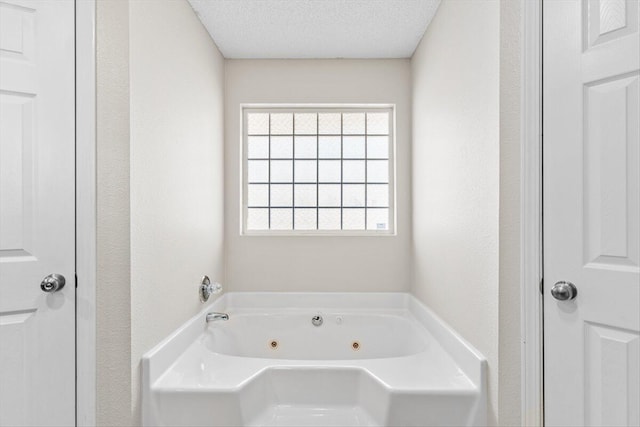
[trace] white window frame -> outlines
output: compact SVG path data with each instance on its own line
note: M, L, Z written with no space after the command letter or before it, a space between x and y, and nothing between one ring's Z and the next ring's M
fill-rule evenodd
M240 236L246 236L345 236L380 237L397 235L396 166L396 104L240 104L240 132L241 138L240 161ZM332 113L383 112L389 112L390 120L389 143L389 226L388 230L247 230L248 166L247 150L248 138L246 126L247 126L247 113Z

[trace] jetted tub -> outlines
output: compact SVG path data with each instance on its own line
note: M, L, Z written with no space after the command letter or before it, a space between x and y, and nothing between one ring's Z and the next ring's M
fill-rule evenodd
M462 425L477 426L486 424L486 362L480 354L411 295L399 293L369 294L319 293L226 293L143 357L143 425L190 426L424 426ZM205 323L206 314L211 311L228 313L230 320ZM311 320L319 316L323 323L317 327Z

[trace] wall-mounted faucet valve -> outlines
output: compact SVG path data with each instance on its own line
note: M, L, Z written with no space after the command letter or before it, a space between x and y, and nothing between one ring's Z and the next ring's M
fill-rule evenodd
M208 276L204 275L202 279L199 288L199 297L201 302L206 302L212 294L216 294L222 292L222 285L216 282L212 283L211 282Z

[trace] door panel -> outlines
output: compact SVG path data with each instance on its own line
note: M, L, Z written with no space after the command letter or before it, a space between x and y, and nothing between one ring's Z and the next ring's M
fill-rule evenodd
M640 18L637 0L545 0L543 4L543 132L544 280L545 421L548 426L610 425L623 426L640 424L639 332L640 328L640 213L639 209L640 189L639 177L640 155L640 36L638 25ZM577 295L573 300L556 300L550 292L557 281L569 281L576 285Z
M41 1L12 1L0 1L0 425L75 425L75 417L75 159L74 4L72 0ZM67 286L55 293L44 293L39 284L50 272L66 276Z

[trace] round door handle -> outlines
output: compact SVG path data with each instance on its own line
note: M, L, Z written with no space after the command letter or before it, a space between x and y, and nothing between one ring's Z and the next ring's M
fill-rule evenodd
M577 289L573 283L565 281L559 281L555 283L551 289L551 294L554 298L558 300L563 301L571 300L575 298L577 294Z
M64 276L59 274L51 274L46 276L41 283L41 287L42 291L49 293L53 293L58 291L62 289L65 285L66 281Z

